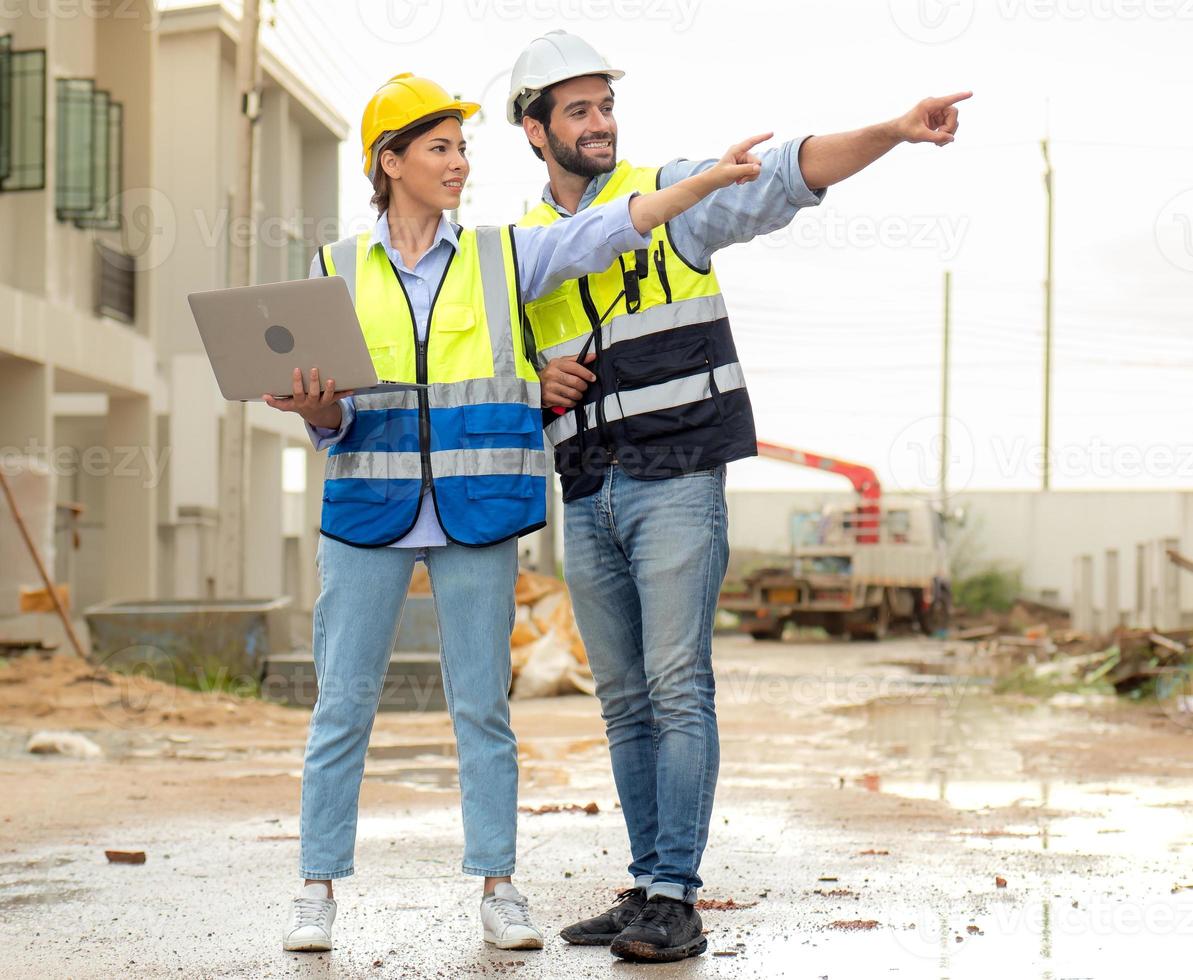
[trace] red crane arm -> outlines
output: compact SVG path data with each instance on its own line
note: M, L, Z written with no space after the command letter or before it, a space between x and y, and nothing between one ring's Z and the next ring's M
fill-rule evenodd
M876 543L878 539L877 531L880 519L880 504L882 493L879 479L872 469L864 465L768 442L758 441L757 448L760 456L841 475L849 479L854 489L863 500L858 507L859 523L858 543Z

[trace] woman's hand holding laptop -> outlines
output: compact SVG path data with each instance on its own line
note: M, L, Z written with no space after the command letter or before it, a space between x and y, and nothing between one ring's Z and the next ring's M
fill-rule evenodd
M262 396L265 403L271 407L286 412L295 412L311 425L326 428L338 428L342 418L342 411L338 401L353 394L352 390L336 391L334 379L328 378L321 386L318 368L310 369L309 385L304 389L302 369L296 367L293 372L293 394L284 398L266 394Z

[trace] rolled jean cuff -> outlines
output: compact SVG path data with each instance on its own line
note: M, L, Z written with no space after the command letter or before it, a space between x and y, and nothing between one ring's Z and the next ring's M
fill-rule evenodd
M462 868L463 873L476 876L493 877L506 877L511 876L515 873L515 868L512 864L503 870L492 870L477 868L465 865Z
M656 896L662 896L694 905L697 901L698 889L686 887L678 883L664 882L654 882L647 888L647 896L648 900Z
M654 880L652 875L637 875L634 880L634 887L636 888L649 889Z
M327 881L347 877L354 874L354 868L350 868L335 872L314 872L300 869L300 874L305 880L320 881Z

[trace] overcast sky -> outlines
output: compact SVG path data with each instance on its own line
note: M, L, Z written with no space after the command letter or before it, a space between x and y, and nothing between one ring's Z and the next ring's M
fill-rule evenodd
M540 195L546 172L503 116L509 69L525 42L558 26L581 34L628 74L616 87L620 156L640 165L719 155L730 141L773 128L776 141L855 128L899 115L923 97L972 88L954 146L901 146L861 174L831 189L823 206L803 211L786 231L720 252L716 260L756 411L759 437L871 464L889 489L935 487L940 405L942 277L953 270L952 489L1038 487L1042 423L1044 203L1040 138L1049 132L1056 175L1054 487L1193 486L1193 80L1193 0L805 0L799 4L746 0L279 0L265 40L325 91L357 131L362 106L378 84L401 70L424 74L485 107L485 120L468 128L473 169L461 217L467 224L512 221ZM731 487L842 487L839 480L760 460L731 466ZM354 139L342 155L342 215L351 229L368 220L368 189Z

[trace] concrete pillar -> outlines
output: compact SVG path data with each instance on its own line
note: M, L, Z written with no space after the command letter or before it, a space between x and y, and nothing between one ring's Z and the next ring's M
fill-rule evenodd
M168 504L161 516L162 522L172 525L173 595L179 598L214 598L215 550L218 546L218 484L220 419L224 404L215 387L210 366L204 354L175 354L169 361L171 410L168 419L168 443L172 448L168 464L169 473Z
M174 527L173 549L174 571L174 598L206 599L215 597L215 551L217 547L218 513L215 509L195 506L181 506L178 510Z
M1159 565L1157 557L1158 548L1155 540L1147 542L1146 546L1147 590L1147 607L1145 619L1143 625L1150 629L1158 628L1161 616Z
M303 532L299 542L300 552L299 556L302 587L301 608L312 609L319 592L319 584L315 560L316 551L320 535L324 471L327 453L317 453L311 448L307 454L307 470L304 505Z
M1082 555L1074 558L1074 598L1071 618L1074 629L1086 632L1092 631L1095 626L1093 607L1093 563L1092 556Z
M1105 553L1105 575L1104 579L1105 589L1102 616L1102 630L1108 634L1121 624L1119 577L1119 552L1115 549L1107 549Z
M158 452L151 402L147 396L110 396L106 432L106 447L111 455L111 475L107 478L104 527L105 551L104 561L106 593L113 598L153 598L157 592L156 549L157 537L156 518L157 482L161 477L167 454Z
M250 438L248 522L245 531L245 595L254 598L273 598L283 593L282 563L284 555L282 491L282 458L283 440L281 434L253 429Z
M5 452L39 456L43 459L52 447L53 439L52 399L53 387L53 368L47 365L13 358L0 358L0 389L4 394L4 411L0 413L0 446Z
M1168 557L1168 550L1179 550L1179 540L1175 538L1164 538L1157 543L1157 559L1160 564L1159 574L1161 607L1159 625L1159 629L1170 630L1179 628L1181 624L1179 600L1180 592L1179 576L1183 573Z
M1134 619L1134 626L1144 626L1147 622L1148 600L1150 585L1147 562L1148 558L1148 549L1146 543L1137 543L1136 548Z

